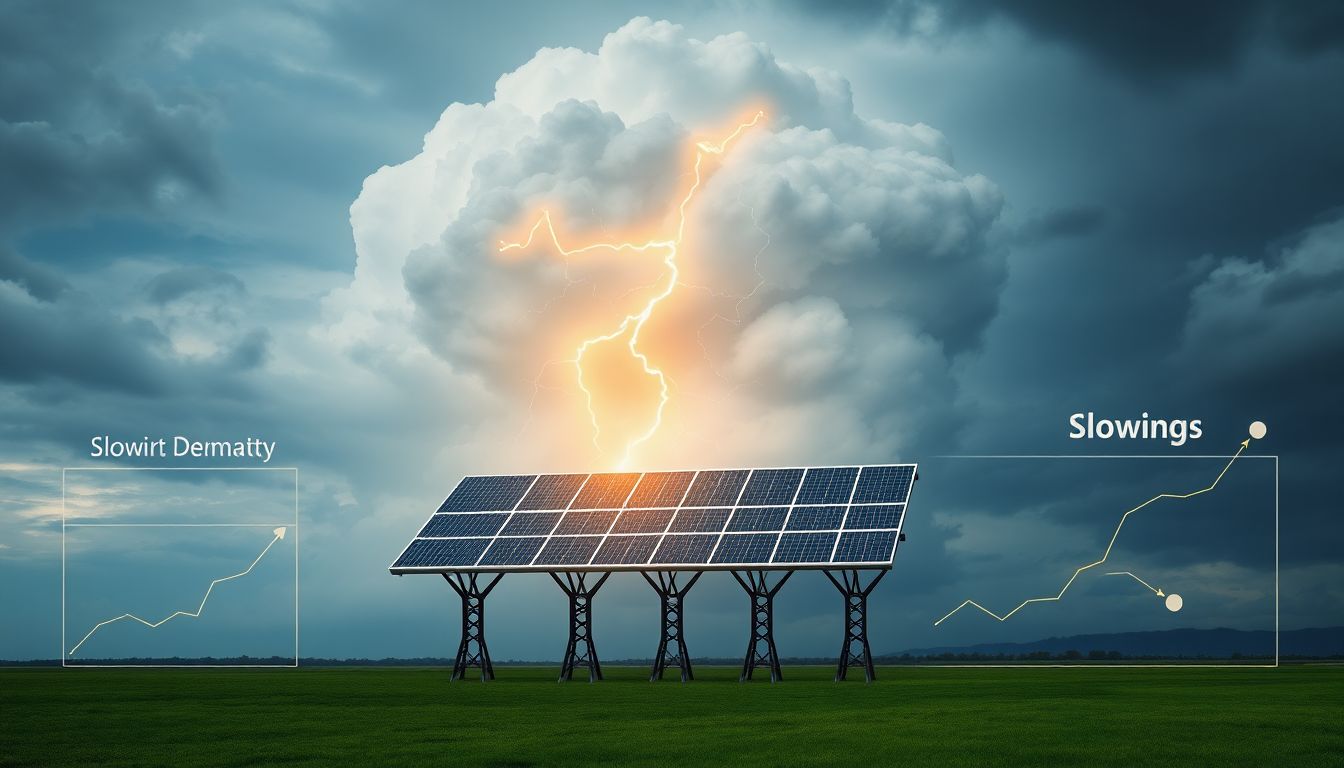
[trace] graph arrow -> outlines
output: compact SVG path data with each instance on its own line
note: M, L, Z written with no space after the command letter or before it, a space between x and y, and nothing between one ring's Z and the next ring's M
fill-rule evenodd
M212 581L209 585L197 609L193 612L179 610L156 622L152 622L130 613L126 613L114 618L97 623L69 652L71 656L102 627L120 621L128 619L141 623L150 628L156 628L178 616L186 616L192 618L199 618L215 586L221 583L244 576L250 573L272 547L276 543L285 537L286 530L284 526L273 529L275 536L245 570L235 574Z
M969 598L934 623L936 627L966 606L971 606L1001 622L1005 621L1027 605L1033 603L1059 601L1081 573L1106 562L1124 524L1130 515L1161 499L1188 499L1211 491L1215 488L1232 465L1249 446L1251 439L1247 438L1241 443L1239 448L1215 479L1208 487L1182 494L1168 493L1161 493L1125 512L1122 516L1100 560L1079 567L1062 587L1056 595L1032 598L1025 600L1010 611L1001 616Z
M1133 573L1128 571L1122 571L1120 572L1109 572L1105 574L1114 576L1125 575L1129 576L1150 590L1154 592L1157 597L1165 597L1165 593L1159 588L1155 588L1153 587Z

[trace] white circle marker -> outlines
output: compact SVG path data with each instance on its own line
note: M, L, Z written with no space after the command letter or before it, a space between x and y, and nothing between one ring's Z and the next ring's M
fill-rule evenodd
M1179 612L1183 606L1183 598L1178 594L1173 593L1166 596L1165 603L1166 607L1172 612Z
M1263 421L1256 421L1252 422L1249 428L1249 433L1252 438L1258 440L1263 439L1267 433L1267 427Z

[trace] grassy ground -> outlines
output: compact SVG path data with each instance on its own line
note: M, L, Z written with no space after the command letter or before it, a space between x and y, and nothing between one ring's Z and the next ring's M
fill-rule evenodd
M0 765L472 765L499 766L620 764L639 765L974 765L997 764L1062 765L1344 765L1344 667L1301 667L1273 669L880 669L878 683L831 683L829 668L785 667L786 683L738 685L734 668L700 668L694 684L648 683L642 669L610 668L605 682L556 684L552 668L501 668L495 683L449 682L446 671L417 669L181 670L0 669Z

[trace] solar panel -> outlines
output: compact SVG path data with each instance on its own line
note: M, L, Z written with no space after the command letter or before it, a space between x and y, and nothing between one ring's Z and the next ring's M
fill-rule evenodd
M543 510L566 509L588 477L584 475L544 475L537 478L526 495L516 507L522 510Z
M536 476L498 476L496 477L471 477L465 478L439 508L440 512L511 511L534 480Z
M791 569L800 568L891 567L916 473L915 464L802 468L705 470L672 472L475 476L464 478L391 566L393 573L464 571Z
M696 473L687 471L679 472L661 472L644 474L625 506L631 508L675 507L680 505L692 480Z

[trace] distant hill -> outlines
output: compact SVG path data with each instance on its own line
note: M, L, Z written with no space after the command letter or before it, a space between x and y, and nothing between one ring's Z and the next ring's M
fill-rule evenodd
M1065 636L1020 643L989 643L966 646L945 646L909 649L880 655L878 660L891 661L905 657L938 657L947 655L1004 656L1015 657L1045 654L1059 656L1075 650L1085 656L1095 651L1131 658L1197 658L1272 657L1274 653L1274 631L1252 631L1218 628L1214 629L1179 629L1156 631ZM1280 656L1285 657L1327 658L1344 656L1344 627L1284 630L1280 637Z

